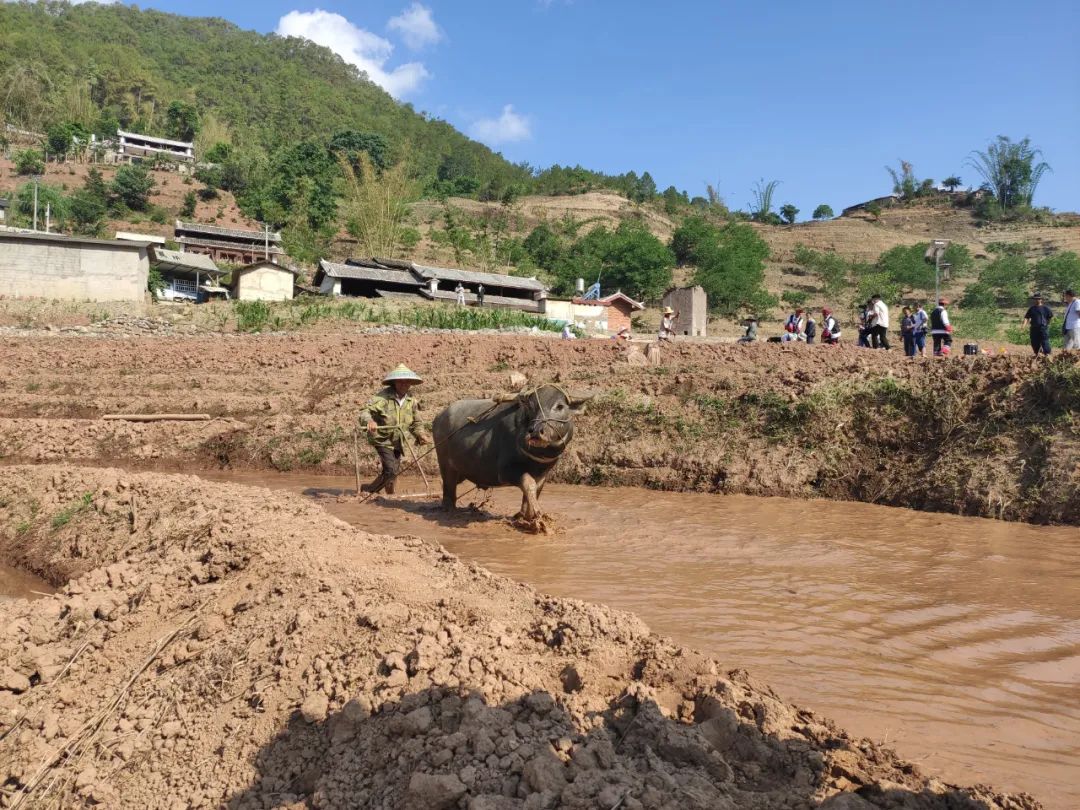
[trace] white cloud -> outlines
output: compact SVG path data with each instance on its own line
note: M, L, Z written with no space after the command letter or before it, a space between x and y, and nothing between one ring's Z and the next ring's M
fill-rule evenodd
M387 26L390 30L399 32L409 48L413 50L419 50L427 46L439 42L443 36L442 32L434 21L431 10L418 2L415 2L399 15L390 19Z
M386 65L395 47L386 39L356 26L339 14L316 9L310 12L292 11L280 18L276 31L279 35L301 37L328 48L367 74L368 78L396 98L400 98L414 90L430 75L422 63L412 62L388 69Z
M501 115L497 118L481 119L474 122L469 130L471 135L478 140L490 145L521 141L531 138L531 128L528 118L515 112L512 105L508 104L503 107Z

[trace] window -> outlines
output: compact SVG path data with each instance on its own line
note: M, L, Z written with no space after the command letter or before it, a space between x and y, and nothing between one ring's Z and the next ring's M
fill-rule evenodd
M190 279L173 277L170 284L170 289L176 293L186 294L194 297L197 293L196 282Z

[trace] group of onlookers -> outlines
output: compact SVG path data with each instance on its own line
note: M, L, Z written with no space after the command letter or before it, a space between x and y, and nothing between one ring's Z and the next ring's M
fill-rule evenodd
M934 357L951 354L953 328L949 319L947 298L940 298L935 308L928 313L920 302L915 308L904 306L901 311L900 332L905 354L910 357L925 356L927 334L931 337ZM858 345L862 347L888 350L890 346L888 332L890 321L889 309L879 295L874 295L861 307L858 317ZM1041 292L1032 295L1032 305L1025 314L1023 322L1028 327L1032 349L1036 355L1050 353L1050 326L1055 314L1045 305ZM801 307L797 307L786 320L780 341L814 343L818 334L817 321ZM1065 291L1066 308L1062 327L1065 349L1080 349L1080 301L1072 288ZM838 344L841 334L840 325L828 307L822 309L821 343ZM747 343L757 340L758 326L756 318L750 318L744 335L738 342Z

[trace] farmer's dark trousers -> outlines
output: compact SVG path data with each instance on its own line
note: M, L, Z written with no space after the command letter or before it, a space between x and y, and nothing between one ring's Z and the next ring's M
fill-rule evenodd
M887 328L883 326L874 326L871 330L871 340L873 348L890 349L887 332Z
M399 442L395 442L393 447L389 447L376 444L375 448L381 462L383 475L388 479L393 479L397 477L400 471L401 465L400 460L403 455L403 448Z
M1043 328L1039 329L1030 329L1030 341L1034 354L1037 355L1041 352L1045 355L1049 355L1051 351L1049 333L1049 328Z

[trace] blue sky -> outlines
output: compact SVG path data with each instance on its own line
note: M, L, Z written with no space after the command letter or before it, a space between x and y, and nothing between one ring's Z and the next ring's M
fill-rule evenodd
M805 219L819 202L837 209L891 190L884 166L908 159L919 176L939 180L955 172L968 184L980 181L964 159L997 135L1030 136L1054 170L1041 184L1035 202L1059 210L1080 210L1080 6L1064 0L1002 1L802 2L775 0L771 3L675 0L663 4L630 0L374 0L366 2L243 0L226 5L205 0L154 0L152 7L190 15L222 15L245 28L305 34L362 66L396 96L487 142L511 159L535 165L576 164L608 172L650 171L661 189L670 184L702 195L705 182L717 183L730 207L746 207L755 181L778 179L777 203L794 202Z

